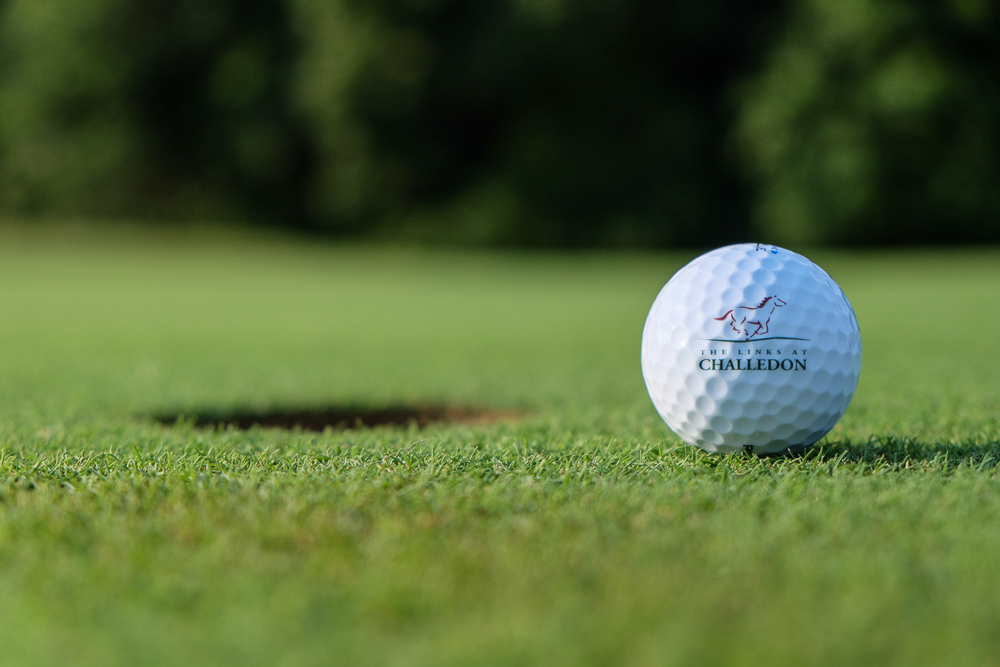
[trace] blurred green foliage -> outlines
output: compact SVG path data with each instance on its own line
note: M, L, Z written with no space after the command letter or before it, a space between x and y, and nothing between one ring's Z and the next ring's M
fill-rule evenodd
M6 0L0 14L0 205L8 212L54 215L118 214L163 217L257 215L271 220L289 217L308 154L308 139L300 132L291 101L289 76L297 49L286 5L270 0L94 0L85 4L68 0Z
M1000 241L1000 195L997 14L988 0L770 0L754 3L665 3L652 0L243 0L6 0L0 3L0 211L8 214L248 219L344 235L477 244L534 245L712 245L749 236L784 243Z
M757 191L754 225L761 236L801 243L877 243L1000 240L1000 29L996 5L988 0L800 0L792 5L783 36L777 40L760 72L740 89L740 113L736 133Z
M315 220L373 221L379 233L437 240L561 245L697 243L711 226L722 237L739 232L744 195L737 171L722 148L731 117L723 95L733 75L749 71L755 24L772 2L745 9L720 0L686 4L631 0L445 0L414 2L382 0L337 4L299 0L299 8L311 14L300 74L302 105L320 147L319 170L311 199ZM331 25L343 25L346 12L357 25L343 40L326 40Z

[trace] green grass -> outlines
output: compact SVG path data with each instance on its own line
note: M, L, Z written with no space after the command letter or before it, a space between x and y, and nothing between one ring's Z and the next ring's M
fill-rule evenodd
M0 231L0 642L8 664L475 665L1000 665L1000 379L991 346L1000 327L1000 250L810 253L841 283L856 308L866 348L861 385L847 416L805 459L718 458L684 445L660 422L646 397L637 359L644 314L662 284L691 254L496 254L332 246L221 233L9 227ZM165 412L405 403L450 402L526 412L518 422L333 432L217 431L155 424L148 416Z

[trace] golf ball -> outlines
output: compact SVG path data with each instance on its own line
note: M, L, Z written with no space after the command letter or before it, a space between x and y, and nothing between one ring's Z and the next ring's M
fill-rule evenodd
M743 450L761 455L801 450L822 438L842 416L856 391L861 367L862 345L856 316L843 291L825 271L803 256L775 246L759 244L739 244L716 249L693 260L674 275L657 295L644 325L641 353L642 372L653 404L668 426L683 440L710 452L728 453Z

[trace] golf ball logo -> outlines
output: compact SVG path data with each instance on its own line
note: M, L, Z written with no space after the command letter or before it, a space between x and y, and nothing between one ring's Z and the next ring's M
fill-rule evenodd
M716 249L694 260L675 274L659 293L651 309L642 335L642 371L653 404L668 426L685 441L712 452L726 453L741 450L764 454L793 450L815 443L831 429L845 411L857 387L861 364L861 337L853 310L842 290L825 271L801 255L769 245L743 244Z
M742 336L748 341L755 337L769 333L769 327L771 319L777 309L788 305L776 295L766 296L757 306L739 306L730 309L720 317L712 318L718 321L724 321L738 336Z

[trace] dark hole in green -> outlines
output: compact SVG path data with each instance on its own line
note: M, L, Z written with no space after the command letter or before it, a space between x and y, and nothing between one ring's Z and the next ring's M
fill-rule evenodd
M268 428L300 429L310 431L323 431L329 428L345 430L382 426L414 426L421 428L433 423L453 423L482 424L513 419L520 415L511 411L441 405L407 406L398 405L378 408L341 406L312 409L296 409L263 411L247 409L230 411L180 412L153 416L154 420L162 424L173 425L180 421L192 422L197 427L229 427L245 430L256 426Z

